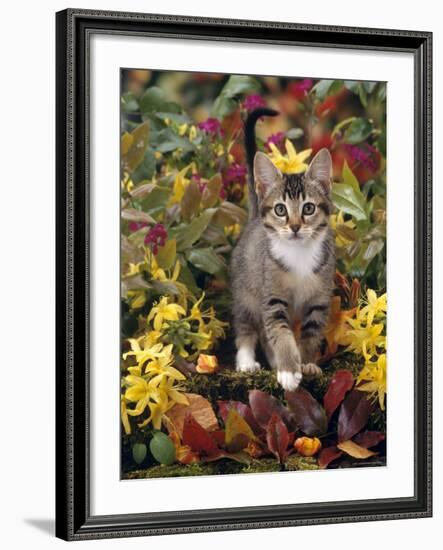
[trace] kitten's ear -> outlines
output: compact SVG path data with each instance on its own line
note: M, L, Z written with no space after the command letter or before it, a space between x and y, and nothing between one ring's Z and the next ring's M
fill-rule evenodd
M312 181L313 183L317 183L325 194L329 195L332 183L332 160L328 149L322 148L315 156L311 162L305 174L305 178Z
M277 182L282 176L280 171L272 162L267 155L261 152L256 152L254 159L254 177L256 184L257 193L261 198L266 194L267 190Z

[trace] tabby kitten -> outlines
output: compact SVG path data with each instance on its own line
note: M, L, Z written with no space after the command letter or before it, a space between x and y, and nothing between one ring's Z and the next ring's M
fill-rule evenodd
M304 374L313 375L321 374L321 369L314 363L323 335L323 330L327 321L335 271L335 248L329 218L332 206L330 197L332 165L328 149L319 150L304 174L283 175L263 152L256 152L255 124L262 115L275 116L279 112L269 109L258 109L250 114L245 126L245 139L249 170L249 220L233 253L232 262L232 286L234 302L233 310L237 352L236 369L242 372L252 372L261 367L254 355L259 342L269 363L277 372L277 379L284 389L290 391L296 389ZM301 338L298 345L294 336L294 322L301 319Z

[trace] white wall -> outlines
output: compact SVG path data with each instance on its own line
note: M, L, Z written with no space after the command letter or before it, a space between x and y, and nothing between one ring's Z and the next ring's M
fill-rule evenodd
M1 93L1 229L2 344L1 359L3 389L0 400L2 410L1 453L1 500L2 504L0 537L5 548L52 548L64 544L53 537L54 493L54 336L54 12L68 6L62 1L33 2L23 1L3 3L1 16L2 26L0 35L2 64ZM317 0L313 2L241 2L230 0L221 2L164 0L160 3L139 1L95 0L93 4L78 0L74 7L139 11L357 26L401 28L434 31L435 165L435 235L442 235L442 217L437 208L443 198L441 187L443 173L439 154L443 144L441 119L443 32L438 24L442 20L437 0L390 2L383 0ZM176 536L151 539L132 539L76 543L83 547L95 545L104 547L154 545L158 550L178 545L185 549L240 547L267 548L287 547L372 550L389 548L392 543L406 550L429 544L431 537L443 532L442 480L443 436L442 430L443 404L438 388L442 388L443 376L438 364L442 352L441 289L435 285L435 447L435 516L431 519L323 526ZM441 239L435 245L436 282L443 280Z

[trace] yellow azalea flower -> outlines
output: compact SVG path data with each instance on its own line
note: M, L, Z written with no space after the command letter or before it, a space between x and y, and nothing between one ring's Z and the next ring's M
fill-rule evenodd
M191 142L195 140L197 136L197 131L195 126L193 124L190 128L189 133L189 139Z
M148 316L147 321L149 322L154 319L153 325L155 330L160 331L163 325L164 321L173 320L179 320L181 314L185 316L186 312L183 307L177 304L173 303L168 303L168 297L163 296L160 300L157 305L153 306Z
M121 418L122 422L125 432L127 435L131 434L131 427L129 422L129 418L126 405L126 400L122 394L121 399Z
M178 126L178 132L180 136L184 136L188 128L188 124L186 123L183 124Z
M175 204L180 202L183 197L186 188L190 181L186 176L187 173L191 167L191 165L188 165L177 173L174 180L173 188L173 192L171 196L169 201L169 205Z
M157 159L155 160L160 160L162 157L162 153L158 151L157 150L154 154L154 157Z
M344 219L344 215L340 209L337 214L332 214L330 217L330 225L335 233L337 225L343 225L351 229L355 229L356 225L351 219L346 221ZM351 243L352 241L341 234L336 233L336 237L335 239L337 247L341 248Z
M222 144L219 143L216 147L214 151L216 155L217 156L219 157L223 155L225 151L225 150Z
M287 155L283 155L273 143L269 143L271 150L270 158L276 167L280 169L284 173L289 174L302 173L309 167L304 161L311 155L312 149L307 149L297 153L292 143L289 139L286 139L285 144Z
M377 353L377 347L386 348L386 337L381 334L384 328L384 324L380 323L363 327L361 324L361 320L357 318L358 319L347 319L347 323L353 328L347 332L346 339L349 345L347 349L355 352L359 354L363 354L363 351L371 356Z
M371 397L377 397L379 402L380 408L384 411L384 404L387 385L386 384L386 354L381 354L375 362L370 361L364 366L357 379L357 384L356 389L362 391L368 392Z
M367 315L367 324L370 325L372 324L374 318L381 315L386 314L387 308L387 295L386 293L379 297L378 298L375 291L371 289L367 289L367 305L361 308L360 312L361 316Z
M177 403L185 405L189 405L189 402L186 396L176 387L175 388L173 380L169 379L164 375L160 380L153 379L148 383L150 400L148 404L150 411L150 416L144 421L137 425L141 428L152 422L155 429L160 429L163 415Z
M129 267L127 272L125 273L124 278L134 276L142 272L144 267L146 266L145 262L139 262L141 263L132 264L134 263L129 263Z
M190 320L198 320L200 323L203 322L202 313L200 310L200 306L204 299L205 295L204 291L200 298L194 304L191 309Z
M128 290L127 292L127 296L129 299L129 303L131 308L134 309L138 309L144 306L146 302L146 293L144 290L140 289L138 290Z
M134 356L140 368L142 368L147 361L152 360L165 354L162 343L153 343L149 339L147 340L145 336L143 336L139 338L130 338L128 341L131 347L131 351L127 352L123 354L123 358L125 361L127 357Z

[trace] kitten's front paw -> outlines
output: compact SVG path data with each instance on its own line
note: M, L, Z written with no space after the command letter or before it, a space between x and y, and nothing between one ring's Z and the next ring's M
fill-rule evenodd
M302 379L302 373L300 369L293 370L287 369L278 369L277 374L277 379L285 391L292 391L296 390L300 383Z
M307 363L302 365L302 371L304 375L312 377L318 377L322 375L322 369L315 364L313 363Z
M237 372L240 372L247 373L251 374L259 370L260 370L261 367L259 363L255 361L251 362L237 362L236 368Z

